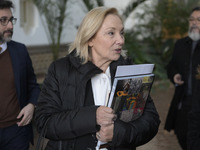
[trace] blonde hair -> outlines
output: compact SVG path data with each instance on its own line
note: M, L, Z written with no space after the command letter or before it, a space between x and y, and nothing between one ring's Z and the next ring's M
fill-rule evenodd
M88 43L95 35L97 33L101 26L105 18L108 14L112 14L116 15L122 20L116 8L98 7L97 7L88 12L86 16L84 18L79 28L75 39L73 43L71 43L69 48L68 51L70 54L72 51L76 51L76 56L79 56L81 60L81 63L87 63L90 59L91 61L90 51L89 53L90 49ZM125 55L125 52L122 52L123 55Z

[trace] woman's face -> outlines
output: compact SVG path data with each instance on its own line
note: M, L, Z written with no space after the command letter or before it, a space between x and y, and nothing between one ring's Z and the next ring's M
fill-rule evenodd
M105 18L102 25L98 31L92 39L88 43L91 48L92 60L92 62L98 66L98 67L106 63L106 64L110 64L111 62L119 59L122 49L123 44L124 46L124 28L123 24L121 20L118 16L113 14L110 14L105 17Z

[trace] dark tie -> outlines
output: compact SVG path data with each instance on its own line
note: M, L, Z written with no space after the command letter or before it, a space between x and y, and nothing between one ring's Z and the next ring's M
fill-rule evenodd
M1 55L2 48L0 46L0 53Z

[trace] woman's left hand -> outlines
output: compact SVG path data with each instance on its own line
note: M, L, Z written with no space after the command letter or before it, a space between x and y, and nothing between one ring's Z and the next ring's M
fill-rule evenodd
M106 125L102 125L100 129L96 134L97 139L103 142L107 142L112 141L113 136L114 124L113 122L112 124Z

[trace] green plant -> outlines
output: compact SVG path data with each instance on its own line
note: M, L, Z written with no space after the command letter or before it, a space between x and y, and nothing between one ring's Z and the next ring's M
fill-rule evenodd
M143 6L144 13L137 13L137 18L140 22L144 20L144 18L148 18L148 22L138 24L134 27L137 30L131 31L135 33L135 38L139 35L143 37L141 40L138 40L139 43L141 43L140 50L143 54L142 63L155 63L155 69L154 71L156 75L157 79L167 79L166 72L166 66L170 60L173 49L174 44L176 40L182 37L186 36L188 29L188 23L187 18L189 17L191 9L200 2L197 0L193 0L187 1L181 0L177 1L173 0L159 0L152 10L152 6L146 5ZM134 55L136 53L134 49L130 49L130 55ZM133 43L133 47L135 46Z
M60 45L61 38L63 30L63 25L66 17L65 10L66 12L67 2L69 0L57 0L59 1L51 0L33 0L34 3L37 7L42 17L42 18L46 31L47 34L51 44L51 48L53 55L53 59L55 60L57 59L59 55Z

